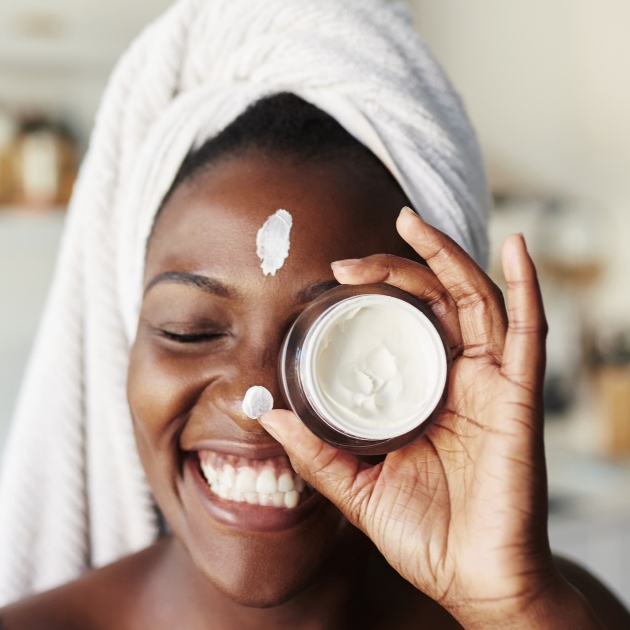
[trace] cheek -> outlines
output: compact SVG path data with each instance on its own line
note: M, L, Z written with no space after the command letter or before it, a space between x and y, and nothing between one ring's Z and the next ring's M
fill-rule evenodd
M148 441L152 441L165 432L169 424L169 420L177 415L180 385L177 377L164 361L159 361L144 344L136 342L131 353L127 387L128 400L136 431Z
M156 444L160 443L177 433L191 409L208 383L227 371L227 366L219 359L210 360L204 356L178 356L162 349L150 339L146 332L141 331L131 351L127 387L127 395L136 431L146 436L147 440Z
M178 437L185 412L187 400L191 394L173 362L161 356L138 338L131 352L127 386L127 393L139 455L148 480L159 503L167 491L174 490L176 473L181 467L181 455L177 445Z

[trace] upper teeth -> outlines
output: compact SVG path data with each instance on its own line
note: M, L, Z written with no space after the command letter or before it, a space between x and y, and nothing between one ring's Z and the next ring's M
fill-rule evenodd
M221 498L239 502L245 502L253 504L292 508L297 506L300 500L300 493L306 488L304 480L291 471L285 470L278 472L270 466L264 467L258 472L251 466L238 466L238 470L228 462L223 463L215 457L212 463L208 460L213 458L200 452L201 469L212 491Z

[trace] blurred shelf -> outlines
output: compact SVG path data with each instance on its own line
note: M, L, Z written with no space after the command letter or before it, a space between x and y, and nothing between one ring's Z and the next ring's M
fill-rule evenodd
M46 70L55 74L72 72L88 74L108 72L132 39L144 26L172 4L172 0L107 0L38 0L13 0L0 3L0 68L41 71Z
M28 206L12 205L4 205L0 204L0 219L3 223L15 221L17 222L37 220L41 219L45 221L51 220L51 216L57 219L66 215L66 207L62 206L55 206L43 209L36 209Z

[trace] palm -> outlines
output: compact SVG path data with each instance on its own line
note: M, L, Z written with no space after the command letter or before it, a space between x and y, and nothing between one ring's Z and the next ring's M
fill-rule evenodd
M460 596L464 584L478 582L481 592L487 592L486 585L479 582L484 578L502 583L506 590L498 596L509 596L518 586L512 578L517 578L521 564L518 560L519 548L514 545L531 539L532 519L523 517L534 512L535 488L544 488L543 480L535 478L528 453L533 449L530 419L522 415L534 413L521 404L522 394L518 387L502 376L496 363L486 357L462 358L455 363L451 378L451 394L446 408L434 426L426 435L409 446L387 456L380 471L362 470L354 481L369 497L359 522L392 564L418 587L439 601ZM511 574L497 574L497 566L509 567ZM466 597L474 596L467 587Z

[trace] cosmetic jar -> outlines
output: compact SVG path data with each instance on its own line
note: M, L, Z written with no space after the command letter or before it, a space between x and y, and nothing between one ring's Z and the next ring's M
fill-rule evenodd
M327 291L311 303L297 318L284 339L279 358L279 383L285 402L314 434L335 447L348 452L365 455L381 455L400 448L424 433L438 417L445 403L452 358L445 332L429 307L416 297L391 285L381 283L357 286L343 285Z

